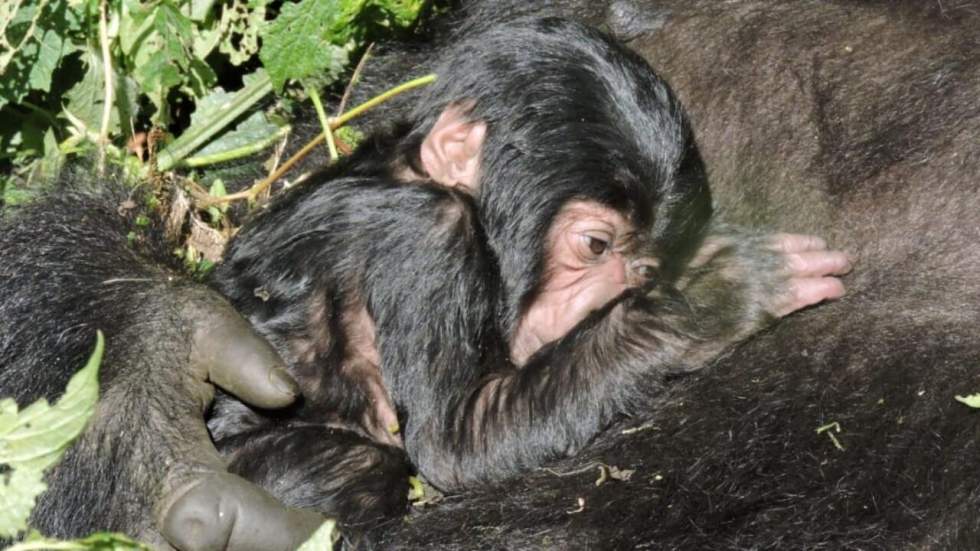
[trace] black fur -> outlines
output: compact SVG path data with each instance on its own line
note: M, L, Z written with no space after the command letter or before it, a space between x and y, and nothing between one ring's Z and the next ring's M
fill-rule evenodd
M157 228L143 228L132 221L143 203L144 191L108 183L90 184L88 176L61 184L29 205L0 209L0 396L15 398L22 407L42 397L54 400L62 393L71 375L84 365L94 346L97 329L106 335L106 348L100 372L100 402L89 427L45 478L49 489L40 497L30 520L31 527L53 537L78 538L99 530L121 531L160 548L168 547L157 523L160 503L181 480L224 467L201 460L208 438L201 417L209 400L190 377L194 331L238 316L223 298L206 286L189 281L172 268L170 250ZM342 487L317 487L319 495L302 502L346 523L358 523L398 513L404 505L409 471L402 454L378 447L347 431L319 431L315 442L298 437L283 462L254 468L283 486L290 483L277 469L290 469ZM259 435L244 447L269 443ZM397 499L384 499L391 492L401 492ZM305 434L300 426L294 434Z
M683 263L707 233L708 199L700 161L690 141L684 114L670 92L643 61L594 30L559 19L543 19L493 29L458 46L439 64L442 77L422 101L405 135L373 140L350 160L280 199L240 231L215 274L216 285L285 357L295 377L304 384L306 402L292 413L303 422L356 422L365 401L338 367L349 354L343 316L363 304L375 325L383 379L401 419L406 452L423 475L441 489L456 490L499 480L581 449L619 414L636 413L662 390L665 376L699 368L722 348L768 322L767 302L780 282L775 255L751 240L733 241L675 282L665 275L650 289L630 292L594 314L564 338L545 348L519 370L510 363L507 336L539 285L544 235L561 206L573 199L589 199L617 209L633 221L645 246L669 263ZM389 174L414 160L421 139L442 109L453 102L468 102L471 117L487 122L479 199L424 182L394 182ZM243 451L224 444L227 437L256 431L288 432L290 424L224 400L210 421L215 438L233 458L257 454L274 464L283 450L251 446ZM281 499L295 503L289 492L279 492Z
M61 191L22 208L4 207L0 221L0 396L12 396L23 406L43 397L54 399L63 391L70 376L84 364L93 349L97 328L106 334L105 354L100 374L101 398L96 421L47 479L51 490L43 494L31 519L32 526L51 536L80 536L97 529L122 530L151 539L151 508L171 450L160 449L161 432L176 429L165 415L169 407L196 409L193 397L182 395L172 376L175 366L187 361L189 336L182 305L187 302L206 304L221 299L206 289L178 277L157 259L166 257L153 241L145 245L156 252L144 257L127 240L128 232L137 228L117 210L130 198L125 190L105 188L99 191ZM166 403L168 408L157 409L153 404ZM142 414L132 415L138 404Z
M573 460L477 494L446 501L386 533L384 547L456 549L490 548L797 549L972 549L980 548L980 472L976 467L980 434L978 414L952 398L980 390L977 271L980 267L977 180L980 136L980 47L974 30L980 16L979 2L727 2L678 0L632 2L637 13L659 14L662 24L630 41L670 81L687 108L706 165L719 218L747 226L822 234L859 258L845 300L794 315L705 370L670 388L647 414L606 433L596 447ZM551 9L603 23L599 4L476 2L466 8L486 21L508 19L513 11ZM637 472L626 482L609 480L597 487L597 461ZM836 422L841 450L817 427ZM639 427L645 429L625 435L617 429Z

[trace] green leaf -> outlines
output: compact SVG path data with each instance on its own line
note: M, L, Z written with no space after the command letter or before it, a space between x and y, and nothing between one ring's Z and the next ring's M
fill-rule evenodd
M60 172L65 160L65 156L61 151L53 130L49 129L45 134L44 143L44 154L42 158L38 160L39 175L43 181L52 181Z
M280 128L268 120L264 113L256 111L230 131L226 132L208 143L194 154L197 156L208 156L217 155L256 143L262 143L267 141L268 136L278 133ZM216 111L228 105L234 95L219 89L200 101L194 115L192 115L192 125L213 117Z
M50 91L53 73L60 64L64 55L70 51L67 43L58 30L49 29L41 32L36 48L36 53L34 57L29 76L29 84L31 88L45 92Z
M120 24L119 42L129 66L135 67L133 75L140 88L156 107L156 112L152 118L154 123L164 124L170 121L169 105L167 99L170 91L178 87L193 97L200 97L210 90L216 80L216 76L210 66L195 57L195 47L201 47L196 36L194 22L181 12L177 4L171 0L158 0L149 6L143 6L136 0L124 0L122 10L122 20Z
M259 51L259 33L265 24L267 9L266 7L270 0L235 0L224 6L218 28L221 34L221 40L218 47L220 52L228 55L230 62L236 66L246 62Z
M124 535L115 533L98 532L81 539L70 541L65 541L40 537L26 539L24 543L18 544L6 549L6 551L31 551L43 549L67 549L93 551L150 551L151 548Z
M22 2L15 13L10 11L12 7L6 1L0 16L0 109L8 102L17 103L33 90L44 92L50 91L53 75L65 56L75 51L67 39L68 33L76 31L80 28L80 16L72 10L65 0L53 0L45 2Z
M964 396L955 396L956 400L972 408L976 408L980 409L980 393Z
M333 545L340 537L340 533L336 529L336 522L333 520L327 520L318 528L306 542L297 549L297 551L332 551Z
M190 0L190 12L189 16L193 21L204 22L214 6L216 0Z
M159 153L157 158L158 170L165 171L172 168L201 146L209 139L225 128L272 91L272 85L266 71L258 71L244 79L245 87L233 94L218 110L209 109L208 115L200 114L198 122L192 124L180 137Z
M302 0L298 3L284 2L279 16L272 22L264 26L260 34L263 41L260 58L276 90L281 91L287 80L326 75L335 81L347 63L350 45L355 29L351 22L364 4L366 0Z
M355 148L362 142L365 137L364 133L358 129L350 126L344 126L334 131L337 138L353 148Z
M15 418L10 417L9 403L4 410L4 422L0 422L0 464L6 464L15 469L43 470L56 462L74 438L81 433L94 410L98 395L98 370L104 347L104 339L99 332L95 349L86 366L72 377L63 396L51 407L45 399L41 399L20 411Z
M0 538L12 538L25 529L27 519L35 499L45 488L42 478L43 470L56 463L70 444L84 429L95 408L98 396L98 371L104 349L104 338L99 331L95 349L85 367L72 377L63 396L51 407L44 398L18 412L17 404L11 399L0 400L0 464L12 470L0 478Z
M223 216L223 212L227 211L229 206L226 202L221 204L208 207L208 211L212 224L218 224ZM216 177L209 189L209 195L213 197L223 197L227 196L227 191L222 179Z
M35 504L36 497L46 490L46 485L43 481L43 472L27 469L17 469L5 476L0 476L0 538L12 538L27 528L27 520Z
M22 204L30 200L34 196L30 191L17 188L9 181L3 188L3 193L2 198L3 204L11 206Z
M388 17L386 22L398 28L408 28L414 24L418 17L427 0L373 0L371 4L384 12Z
M81 57L86 67L82 80L75 84L64 96L64 107L74 117L83 122L87 131L97 134L101 126L103 106L105 98L103 65L100 52L94 48L84 48ZM130 121L135 117L138 111L139 90L135 80L114 71L113 81L115 85L113 96L113 109L111 109L109 131L110 135L129 135L131 127Z

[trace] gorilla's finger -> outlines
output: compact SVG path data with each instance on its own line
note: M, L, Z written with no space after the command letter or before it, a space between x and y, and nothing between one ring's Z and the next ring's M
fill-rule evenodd
M781 233L771 236L773 248L784 253L796 253L808 251L818 251L827 249L827 244L825 240L817 236L812 235L785 233Z
M226 473L211 473L185 487L182 494L164 511L161 532L170 543L182 551L218 551L223 550L248 551L287 551L295 549L307 539L326 519L315 512L285 507L259 487L236 476Z
M298 385L284 370L284 363L272 347L254 331L250 325L227 303L211 304L206 316L191 318L196 320L193 338L191 360L196 371L205 375L210 381L249 404L265 408L280 408L291 404L300 393Z
M821 250L786 254L787 264L794 277L816 277L828 275L843 275L849 273L852 268L852 263L850 258L845 252Z
M776 312L778 316L782 317L800 309L819 303L825 300L831 300L841 298L846 292L844 285L838 278L830 277L821 277L819 278L798 278L790 281L790 293L791 299Z

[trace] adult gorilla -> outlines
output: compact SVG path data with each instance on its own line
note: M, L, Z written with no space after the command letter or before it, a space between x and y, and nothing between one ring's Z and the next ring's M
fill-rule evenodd
M636 418L625 425L645 430L607 433L588 454L488 492L446 501L396 526L384 537L387 546L401 548L606 548L731 549L754 548L967 549L980 547L980 471L977 467L980 426L976 413L953 398L980 390L980 295L980 197L975 180L980 172L980 45L976 36L980 3L728 2L676 0L655 2L551 3L558 13L576 13L629 39L671 83L690 113L720 217L732 222L829 236L832 244L859 256L846 299L795 316L734 351L714 368L677 385L651 412L651 423ZM500 19L527 7L497 3L469 6L471 21ZM629 480L596 483L598 462L635 471Z

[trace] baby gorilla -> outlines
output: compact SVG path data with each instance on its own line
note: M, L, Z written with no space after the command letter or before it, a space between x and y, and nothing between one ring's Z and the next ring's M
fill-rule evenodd
M427 91L407 123L367 141L351 158L285 195L243 228L216 272L216 285L277 349L302 388L304 400L284 417L223 398L210 419L212 435L231 460L230 469L263 485L288 504L317 506L342 520L365 520L367 508L383 514L405 504L403 495L352 491L338 499L348 477L401 457L400 446L425 478L443 490L458 490L507 477L580 449L616 416L634 414L658 394L668 376L702 367L720 351L780 316L844 292L837 275L850 270L847 256L806 235L754 236L710 225L711 203L701 163L684 113L669 89L641 58L595 30L561 19L542 19L496 28L462 42L438 63L438 81ZM306 470L340 454L345 469ZM388 430L397 418L401 441ZM317 495L335 495L319 506Z

